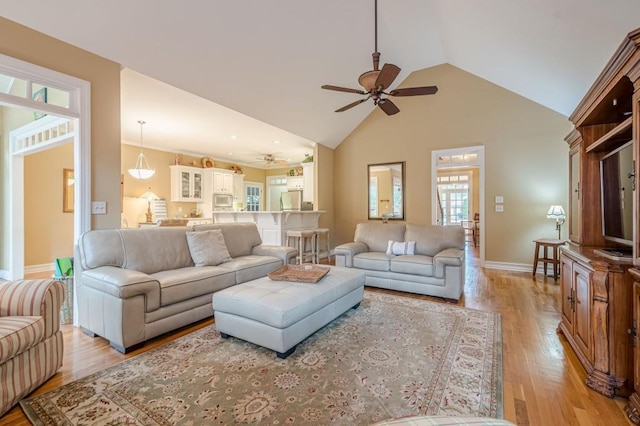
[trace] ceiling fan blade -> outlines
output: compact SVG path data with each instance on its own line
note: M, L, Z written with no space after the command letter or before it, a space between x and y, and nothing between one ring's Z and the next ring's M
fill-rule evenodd
M287 161L281 160L274 160L274 163L277 164L285 166L289 166L289 163Z
M395 79L397 77L401 70L400 68L393 64L386 63L383 67L378 76L376 80L375 87L383 90L390 86Z
M341 108L336 110L335 112L341 112L345 111L362 103L369 99L369 97L362 99L351 103Z
M389 95L394 96L409 96L424 95L428 95L435 94L438 90L437 86L426 86L424 87L420 87L406 88L396 89L389 92Z
M328 85L324 85L320 87L323 89L338 91L351 93L362 94L366 94L368 93L361 90L348 88L347 88L336 86Z
M382 99L378 101L378 106L388 115L393 115L399 112L400 111L398 108L391 100L387 99Z

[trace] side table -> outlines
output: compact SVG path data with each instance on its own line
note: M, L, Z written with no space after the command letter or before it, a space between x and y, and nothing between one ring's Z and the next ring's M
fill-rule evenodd
M74 287L74 276L66 276L62 277L53 275L51 279L62 282L65 286L65 298L62 304L60 314L60 324L68 324L73 323L73 309Z
M542 238L534 240L535 244L536 244L535 249L532 275L535 276L538 264L539 261L543 262L544 268L544 275L547 276L547 264L551 264L553 267L553 274L554 280L557 280L559 273L560 266L559 253L559 247L565 244L565 241L558 239ZM548 248L552 248L552 257L549 256ZM543 247L542 257L540 254L540 248Z

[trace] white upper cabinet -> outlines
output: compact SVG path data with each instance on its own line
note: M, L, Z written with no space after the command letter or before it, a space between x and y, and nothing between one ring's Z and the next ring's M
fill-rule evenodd
M213 193L218 194L224 193L233 195L234 189L234 173L220 170L215 170L213 173Z
M171 201L176 202L203 202L203 188L204 176L203 169L194 167L177 165L170 166L171 174Z

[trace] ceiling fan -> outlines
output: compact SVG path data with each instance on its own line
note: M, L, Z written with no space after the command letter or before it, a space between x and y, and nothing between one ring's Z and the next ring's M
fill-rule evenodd
M263 154L261 158L256 158L259 160L263 161L266 168L268 168L273 164L279 165L287 167L290 165L287 161L280 159L276 158L273 154Z
M386 63L379 71L379 62L380 54L377 50L377 0L374 1L375 14L375 50L372 55L373 59L373 70L368 71L360 75L358 79L359 83L365 90L347 88L330 85L324 85L320 87L323 89L367 95L364 99L361 99L336 110L335 112L343 112L364 102L372 97L374 104L381 108L388 115L393 115L400 111L396 105L389 99L382 96L405 96L428 95L435 94L439 89L435 86L418 87L395 89L390 91L386 91L401 71L397 65Z

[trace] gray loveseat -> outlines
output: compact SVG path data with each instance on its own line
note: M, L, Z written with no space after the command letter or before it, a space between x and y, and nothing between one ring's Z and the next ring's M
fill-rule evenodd
M296 252L294 248L263 245L255 223L225 223L184 227L167 227L97 230L84 233L77 244L75 267L79 324L85 333L105 337L115 349L125 353L146 340L213 315L212 296L216 291L264 276L294 259ZM221 229L230 259L215 266L195 266L186 233L194 231L198 234L214 229Z
M403 291L455 300L459 300L464 290L465 274L464 229L460 226L420 225L405 223L366 222L357 224L353 242L341 245L335 248L336 265L355 268L365 271L366 275L365 285ZM400 242L415 242L414 254L387 254L389 241Z

